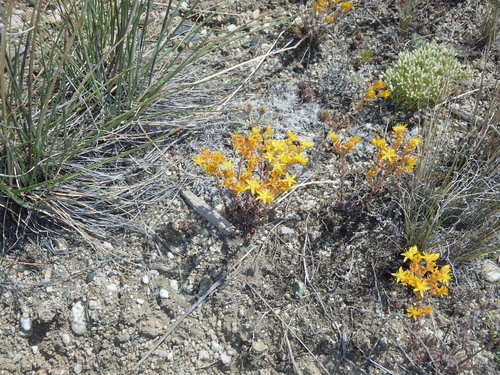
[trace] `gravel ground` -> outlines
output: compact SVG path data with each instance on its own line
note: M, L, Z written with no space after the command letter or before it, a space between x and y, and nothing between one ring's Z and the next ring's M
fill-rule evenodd
M318 46L306 40L299 48L268 57L225 107L228 111L204 129L190 131L166 154L162 184L171 186L171 196L133 216L136 223L157 234L156 242L125 232L89 244L76 237L40 237L0 260L0 374L238 374L468 374L491 374L499 372L498 305L498 259L476 260L454 265L450 296L433 301L434 313L413 323L403 311L412 299L410 290L395 283L391 275L401 264L400 252L404 246L402 214L394 195L368 197L362 173L370 163L370 146L361 146L348 157L351 168L341 187L337 158L321 141L331 126L319 120L320 110L328 110L335 116L349 111L370 83L377 79L398 54L420 38L453 45L476 76L483 73L486 93L496 94L498 50L485 57L475 44L484 2L469 0L426 3L418 9L418 15L407 34L399 31L398 1L360 1L355 8L323 31ZM278 204L274 220L260 226L251 237L228 240L186 204L179 193L187 188L216 210L222 210L216 183L201 174L190 160L200 147L228 150L228 137L233 130L245 130L255 125L271 124L278 133L290 129L315 142L310 165L300 170L300 186ZM305 1L208 1L216 15L206 31L215 34L253 22L262 25L261 31L247 33L244 27L235 31L243 36L231 50L219 50L222 64L227 67L267 52L276 41L275 50L292 44L299 39L289 30L276 39L284 27L275 25L281 16L299 14L296 26L306 21ZM340 133L345 136L358 135L369 139L397 121L408 121L412 134L419 134L421 119L432 114L396 112L388 102L376 101L361 110ZM233 90L257 67L254 63L223 79L234 80ZM453 100L462 110L471 112L475 102L470 94ZM467 126L463 118L453 117L450 122L456 130ZM366 63L360 57L368 49L375 52ZM467 82L471 91L479 87L478 79ZM486 110L487 98L478 104Z

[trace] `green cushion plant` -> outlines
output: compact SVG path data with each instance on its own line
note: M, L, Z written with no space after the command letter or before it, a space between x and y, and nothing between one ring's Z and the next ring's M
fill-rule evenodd
M383 74L383 80L392 92L392 97L397 106L403 109L418 110L430 104L434 104L444 100L453 92L460 81L470 77L470 72L456 59L455 54L451 49L435 44L427 43L414 50L401 53L397 61Z

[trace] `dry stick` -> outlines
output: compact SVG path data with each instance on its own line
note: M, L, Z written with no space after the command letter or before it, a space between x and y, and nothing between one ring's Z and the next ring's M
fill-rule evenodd
M295 360L291 346L291 345L288 338L288 330L286 326L283 326L284 332L284 337L287 345L290 358L291 361L294 369L295 371L298 375L302 375L302 371L300 369L297 365L295 361Z
M280 33L276 39L273 44L266 53L266 54L261 57L260 60L255 68L239 86L219 105L218 110L221 110L223 106L225 106L234 96L252 77L259 69L263 63L270 54L273 49L277 43L278 41L285 31L285 30Z
M274 310L268 303L255 289L251 287L251 285L247 283L246 285L254 294L260 298L262 302L266 305L275 316L292 334L295 338L304 348L315 360L326 373L329 374L329 372L325 367L305 344L288 326L283 320Z

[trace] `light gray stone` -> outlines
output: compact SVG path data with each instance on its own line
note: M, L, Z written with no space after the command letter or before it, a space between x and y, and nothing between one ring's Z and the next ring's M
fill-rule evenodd
M70 315L70 319L71 327L74 333L78 335L82 335L86 333L87 328L86 324L85 307L82 301L78 301L73 304Z

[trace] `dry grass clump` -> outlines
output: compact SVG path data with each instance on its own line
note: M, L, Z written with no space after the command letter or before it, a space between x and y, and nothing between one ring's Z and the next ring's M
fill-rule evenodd
M30 21L21 28L11 23L16 1L9 1L1 8L0 77L0 210L4 241L10 234L19 237L14 227L22 226L34 229L36 216L42 216L52 222L69 226L83 234L88 231L97 236L103 228L134 227L123 215L137 207L164 194L155 182L159 176L150 169L158 157L149 153L140 156L137 152L178 132L183 127L168 125L167 120L186 118L194 111L200 111L200 105L185 103L181 91L194 88L192 84L199 77L190 67L224 40L203 40L200 31L203 25L187 21L194 16L198 1L191 2L191 8L179 12L176 3L157 4L152 1L70 1L53 3L50 13L46 2L35 0ZM136 120L162 118L157 123L165 126L139 126ZM135 152L135 160L126 157ZM155 104L161 96L163 105ZM162 13L161 20L153 16Z

